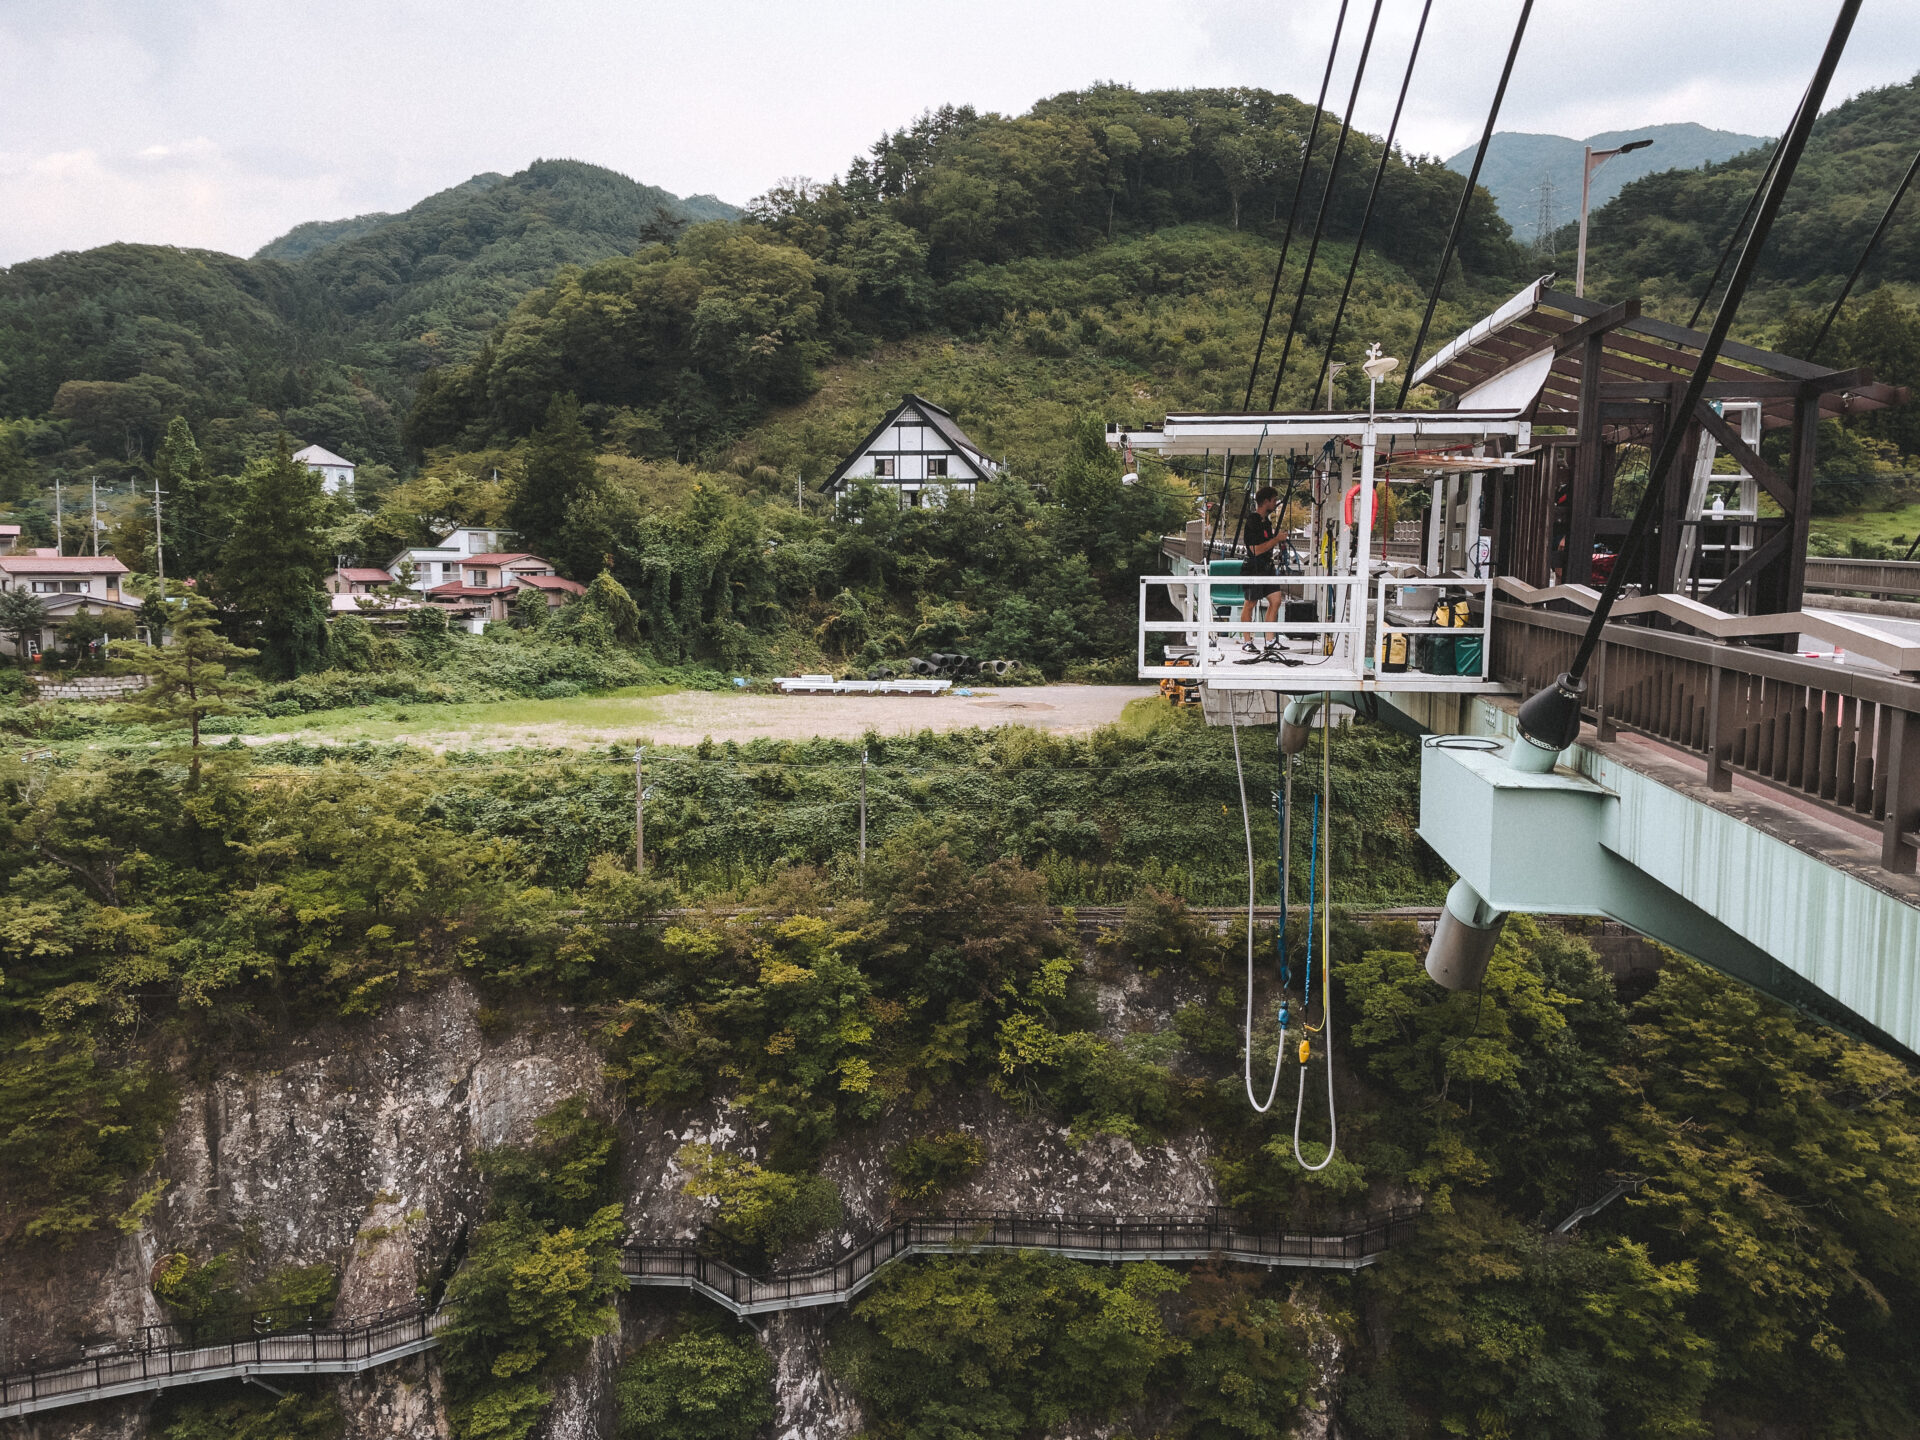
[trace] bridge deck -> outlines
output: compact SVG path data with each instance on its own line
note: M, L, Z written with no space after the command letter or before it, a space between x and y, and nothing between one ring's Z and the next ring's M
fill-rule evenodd
M885 1265L915 1255L1034 1249L1081 1260L1192 1262L1218 1255L1236 1264L1352 1270L1371 1264L1392 1244L1407 1237L1417 1217L1411 1210L1388 1213L1348 1232L1326 1236L1246 1229L1218 1216L1136 1219L1060 1216L939 1217L902 1221L831 1264L783 1274L752 1276L683 1242L630 1246L622 1254L622 1270L632 1288L663 1287L693 1290L739 1316L847 1302L873 1283ZM352 1374L434 1348L444 1311L409 1310L346 1328L249 1337L212 1345L190 1343L115 1351L0 1377L0 1420L92 1401L147 1393L182 1385L271 1375Z

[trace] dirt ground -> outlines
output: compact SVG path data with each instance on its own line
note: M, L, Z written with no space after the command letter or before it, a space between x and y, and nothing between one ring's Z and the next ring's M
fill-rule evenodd
M693 745L705 738L745 742L754 739L858 738L871 729L884 735L1018 724L1052 732L1082 734L1117 720L1127 702L1158 693L1152 685L1065 685L933 696L801 696L687 692L622 699L603 697L577 702L542 702L536 719L528 717L524 703L497 720L484 715L436 716L429 709L404 719L370 719L351 731L293 730L243 737L252 745L292 739L323 743L365 738L436 748L575 747L639 741L663 745Z
M651 739L660 744L694 744L706 736L721 740L828 738L858 738L870 728L884 735L1018 724L1053 732L1083 734L1117 720L1128 701L1157 693L1155 686L1073 685L1062 684L954 696L776 696L684 692L652 700L660 718L652 722Z

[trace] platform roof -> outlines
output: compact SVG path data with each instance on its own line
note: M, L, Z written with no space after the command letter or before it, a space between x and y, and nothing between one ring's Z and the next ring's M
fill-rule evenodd
M1470 446L1500 437L1525 446L1531 424L1510 408L1504 410L1382 411L1370 418L1366 412L1168 413L1163 426L1134 429L1109 426L1108 445L1118 448L1122 444L1168 456L1194 456L1211 453L1312 456L1329 444L1357 443L1371 424L1381 450L1439 450Z
M1414 383L1429 385L1466 407L1496 399L1542 425L1575 425L1587 341L1599 337L1602 381L1647 390L1685 382L1692 374L1707 338L1704 332L1641 315L1636 301L1610 306L1550 288L1551 276L1535 282L1433 355L1416 369ZM1905 401L1907 389L1877 382L1868 370L1838 370L1729 340L1714 365L1709 400L1746 399L1762 401L1765 428L1790 425L1794 403L1804 393L1817 394L1823 418L1875 410Z

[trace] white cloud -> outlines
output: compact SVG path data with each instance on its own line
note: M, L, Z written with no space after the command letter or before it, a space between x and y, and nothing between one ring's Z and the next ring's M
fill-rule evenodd
M839 0L804 6L781 0L548 0L322 0L270 7L242 0L12 0L0 13L0 132L15 153L0 157L0 262L127 238L249 252L299 221L402 207L481 170L515 171L539 155L588 159L678 192L710 191L741 202L787 174L832 174L880 134L943 102L1018 112L1041 96L1108 78L1141 86L1258 85L1311 97L1318 84L1337 0ZM1539 0L1501 126L1574 135L1674 119L1768 134L1785 122L1831 20L1831 5L1795 0ZM1438 0L1401 136L1412 150L1449 154L1476 139L1519 0ZM1920 71L1920 34L1892 4L1875 5L1861 22L1832 98ZM1365 126L1384 127L1421 0L1388 0L1357 114ZM1334 104L1344 100L1369 0L1352 0Z

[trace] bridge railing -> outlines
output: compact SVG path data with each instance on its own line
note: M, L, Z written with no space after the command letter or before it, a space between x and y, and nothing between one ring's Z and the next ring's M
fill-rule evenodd
M1803 587L1809 591L1862 594L1875 598L1898 599L1920 599L1920 561L1896 561L1843 558L1807 557Z
M1914 873L1920 852L1920 683L1862 669L1664 631L1610 623L1588 673L1587 710L1604 741L1622 726L1702 758L1710 788L1728 791L1737 772L1831 813L1879 828L1882 866L1897 873ZM1588 618L1514 604L1496 605L1492 674L1528 693L1549 683L1570 663Z
M237 1338L210 1344L185 1341L123 1345L98 1354L50 1361L0 1376L0 1415L15 1406L43 1403L62 1396L151 1387L198 1374L267 1365L282 1369L303 1364L336 1368L432 1337L433 1316L423 1308L408 1307L353 1326L302 1330Z
M684 1244L632 1245L623 1254L623 1272L636 1284L696 1284L744 1312L841 1301L860 1291L886 1262L913 1252L1027 1248L1099 1256L1192 1256L1221 1252L1243 1260L1351 1265L1372 1258L1409 1235L1419 1212L1408 1208L1380 1214L1338 1234L1299 1234L1262 1226L1219 1211L1205 1217L1038 1217L997 1214L948 1216L903 1220L830 1265L759 1277Z

